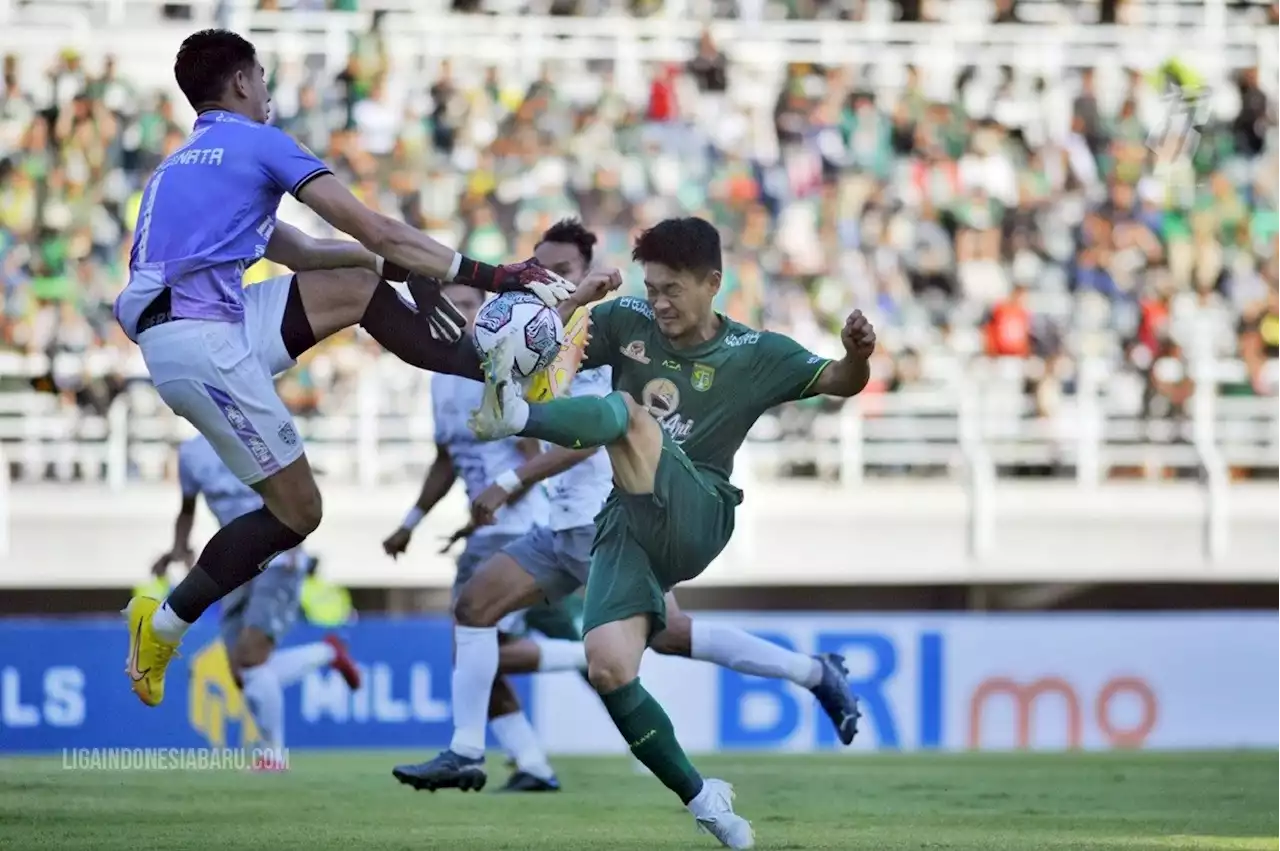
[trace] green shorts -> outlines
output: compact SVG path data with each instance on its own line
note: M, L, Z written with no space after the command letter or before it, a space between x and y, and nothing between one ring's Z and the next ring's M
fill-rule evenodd
M639 614L651 614L650 637L665 628L665 593L678 583L692 579L703 572L728 543L733 531L735 501L717 485L715 479L697 470L685 453L665 435L652 494L627 494L614 490L597 519L583 613L583 634L602 624L623 620Z
M531 607L525 611L524 623L527 628L538 631L548 638L580 641L582 637L577 624L577 616L581 613L582 603L580 594L573 594L553 603L543 602Z

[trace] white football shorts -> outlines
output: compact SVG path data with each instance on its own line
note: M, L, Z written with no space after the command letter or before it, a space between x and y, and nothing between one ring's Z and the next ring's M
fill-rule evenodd
M243 323L180 319L144 330L137 340L154 385L164 402L209 440L220 457L240 480L249 486L266 479L302 456L304 448L292 416L275 390L274 377L295 365L282 340L281 325L293 276L285 274L244 289L245 317Z

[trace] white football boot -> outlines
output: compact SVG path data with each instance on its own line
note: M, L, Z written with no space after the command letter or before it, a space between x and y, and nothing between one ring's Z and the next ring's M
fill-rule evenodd
M749 822L734 812L732 805L734 797L733 787L727 782L716 779L705 779L702 790L687 806L695 818L699 829L714 836L726 847L732 849L748 849L754 847L754 832Z
M508 334L501 337L484 361L485 387L481 407L473 412L469 420L469 427L480 440L491 441L515 435L524 427L528 413L528 404L523 398L523 391L514 373L515 335Z

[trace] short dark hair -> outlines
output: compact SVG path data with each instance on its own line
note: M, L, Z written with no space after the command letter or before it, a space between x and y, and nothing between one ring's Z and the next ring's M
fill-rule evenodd
M722 272L721 240L717 228L706 220L696 217L665 219L639 235L635 243L631 258L638 263L659 263L678 271L690 271L702 278L712 272Z
M207 29L195 33L186 38L180 47L175 60L174 71L176 82L193 108L219 100L232 76L238 71L251 71L256 59L256 51L252 43L232 31L220 29Z
M576 246L584 260L585 266L590 266L593 259L594 247L598 240L597 236L589 231L578 218L565 218L548 228L541 236L539 244L546 243L571 244Z

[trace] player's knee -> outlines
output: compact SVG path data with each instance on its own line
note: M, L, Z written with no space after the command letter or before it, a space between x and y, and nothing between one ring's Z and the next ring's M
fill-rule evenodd
M313 479L308 486L296 489L289 500L276 502L270 509L277 519L299 535L305 538L317 529L323 517L323 502L321 494Z
M628 392L615 391L611 396L619 398L623 402L625 418L621 422L624 432L630 433L641 427L643 420L649 418L648 413Z
M324 276L323 285L311 288L317 292L314 301L320 302L322 307L332 311L339 311L352 318L351 324L357 322L364 313L375 290L381 283L381 277L372 270L356 267L342 268L312 274Z
M666 629L656 635L650 644L650 648L659 654L686 657L691 656L691 637L687 625L669 623Z
M468 582L463 587L453 607L454 621L460 626L479 628L491 627L496 625L504 613L500 611L500 606L493 601L485 599L485 595L472 582Z
M587 661L588 665L587 673L589 682L598 693L603 695L615 691L635 679L638 674L633 665L611 655L592 652L588 645Z
M270 655L273 646L269 637L264 633L256 629L246 629L237 638L232 653L232 666L239 672L264 664Z

